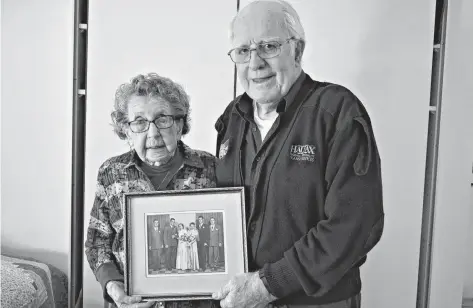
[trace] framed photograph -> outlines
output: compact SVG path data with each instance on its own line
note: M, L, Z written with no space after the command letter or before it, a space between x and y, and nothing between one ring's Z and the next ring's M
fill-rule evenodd
M231 279L236 274L248 272L244 195L243 187L172 191L163 191L140 193L124 193L125 249L126 258L125 273L125 290L129 296L140 296L145 300L165 301L211 299L211 295Z

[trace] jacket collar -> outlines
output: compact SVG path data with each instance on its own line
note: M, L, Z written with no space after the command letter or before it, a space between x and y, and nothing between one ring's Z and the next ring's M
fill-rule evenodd
M203 168L205 167L204 163L198 152L192 149L183 142L178 140L177 149L183 154L184 160L184 165L191 166L189 167ZM127 153L126 161L128 161L124 168L128 168L132 166L136 166L140 160L140 159L135 150L132 150Z

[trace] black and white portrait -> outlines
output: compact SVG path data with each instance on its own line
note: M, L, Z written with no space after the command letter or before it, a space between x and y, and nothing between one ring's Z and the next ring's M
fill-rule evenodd
M167 275L222 273L226 273L225 258L224 221L224 211L208 212L187 211L185 212L161 213L146 213L146 224L147 249L146 258L147 276Z

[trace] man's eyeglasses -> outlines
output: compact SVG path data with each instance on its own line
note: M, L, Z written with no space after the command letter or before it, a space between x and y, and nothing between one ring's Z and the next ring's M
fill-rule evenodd
M247 46L238 47L233 49L228 52L228 54L233 62L239 64L249 62L252 50L256 50L258 56L263 59L267 59L275 57L279 55L281 51L281 46L296 38L292 37L282 42L273 41L267 42L263 42L256 45L256 48L251 48Z
M174 124L175 120L178 119L184 118L184 116L162 115L161 115L152 121L149 121L145 119L140 119L129 122L128 123L129 126L132 132L137 133L147 132L150 126L150 123L154 123L157 128L160 129L166 129L170 127Z

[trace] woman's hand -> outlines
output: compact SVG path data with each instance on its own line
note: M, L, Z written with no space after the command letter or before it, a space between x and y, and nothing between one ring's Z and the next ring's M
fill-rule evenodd
M107 294L113 299L118 308L146 308L151 307L156 303L152 301L146 302L141 302L141 297L137 296L132 296L134 297L127 296L124 290L124 286L123 282L115 281L111 281L106 284Z

